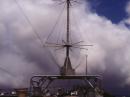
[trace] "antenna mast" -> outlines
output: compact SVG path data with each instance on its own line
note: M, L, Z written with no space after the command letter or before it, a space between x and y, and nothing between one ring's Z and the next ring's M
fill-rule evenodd
M72 48L72 44L70 42L70 35L69 37L70 29L70 6L71 2L70 1L72 0L66 0L67 6L67 27L66 40L66 44L64 46L66 49L66 56L65 60L64 65L61 69L61 75L75 75L75 71L72 67L71 62L69 56L69 51L71 46Z
M67 6L67 31L66 40L68 45L66 45L66 56L69 56L69 43L70 45L69 41L70 43L69 38L70 26L70 0L66 0Z
M83 47L88 46L92 46L90 45L81 45L80 43L84 41L82 41L71 43L70 40L70 10L71 2L76 2L76 0L65 0L66 6L67 4L66 9L66 22L67 20L66 29L66 37L65 38L67 39L63 40L63 44L51 43L46 43L51 45L49 46L52 47L56 47L65 48L66 50L65 54L66 52L64 64L61 68L60 71L61 76L62 75L75 75L75 68L74 70L71 64L70 55L69 57L70 53L70 49L73 48L71 47L76 48L88 50L87 49Z

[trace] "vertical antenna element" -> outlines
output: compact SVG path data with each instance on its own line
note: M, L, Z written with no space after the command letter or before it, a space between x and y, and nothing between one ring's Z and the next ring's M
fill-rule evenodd
M70 25L70 0L66 0L67 6L67 32L66 39L68 45L69 43L69 37ZM69 46L67 46L66 49L66 56L69 56Z
M70 21L69 17L70 15L70 0L67 0L67 41L69 44L69 33L70 27L69 29L70 23L69 25Z
M66 20L67 18L67 26L66 24L67 28L66 26L67 30L66 35L66 40L65 45L63 45L66 49L66 56L63 67L61 67L61 75L75 75L75 71L72 67L70 58L69 57L69 51L71 46L72 48L72 44L70 44L69 36L70 28L70 4L71 4L70 0L66 0L67 6L67 13L66 11L67 15L65 16L67 16Z
M86 55L86 76L88 73L88 65L87 67L88 63L88 55Z

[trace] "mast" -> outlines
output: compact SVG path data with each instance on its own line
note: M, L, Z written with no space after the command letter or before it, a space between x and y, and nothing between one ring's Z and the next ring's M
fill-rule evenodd
M69 38L70 26L70 0L66 0L67 6L67 32L66 39L67 43L66 48L66 56L69 57L69 43L70 45L69 41L70 43Z
M75 42L71 43L70 40L70 10L71 2L77 2L74 0L65 0L66 6L66 23L67 21L66 26L66 37L65 38L67 39L63 40L63 44L52 43L48 43L46 44L51 44L50 48L51 47L60 47L65 48L66 52L65 50L65 59L64 64L60 69L60 75L75 75L75 69L72 68L70 57L69 54L70 56L70 50L73 46L73 48L77 48L87 50L87 49L83 47L88 46L92 46L90 45L81 45L80 43L84 41Z
M70 4L71 4L70 0L66 0L67 6L67 23L66 27L67 25L66 39L66 44L64 46L66 49L66 56L65 60L64 65L65 66L61 67L61 75L74 75L75 73L74 69L72 67L71 62L69 56L69 51L71 46L72 48L72 45L70 43L70 35L69 37L70 29Z

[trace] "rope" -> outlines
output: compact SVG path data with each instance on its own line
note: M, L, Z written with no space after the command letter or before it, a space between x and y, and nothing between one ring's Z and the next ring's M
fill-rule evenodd
M65 4L62 10L57 18L56 22L51 31L49 35L48 36L46 41L48 41L48 40L52 34L53 32L54 34L54 28L55 30L56 26L58 23L60 19L62 14L63 14L66 4Z
M43 47L44 47L44 43L39 34L36 30L28 17L25 13L23 9L20 5L17 0L14 0L14 1L19 9L23 14L25 18L32 28L33 31L36 36L39 40L42 46Z

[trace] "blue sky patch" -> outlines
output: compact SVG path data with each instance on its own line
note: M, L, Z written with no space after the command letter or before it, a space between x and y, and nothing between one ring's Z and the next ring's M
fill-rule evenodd
M119 22L125 18L127 17L127 12L126 14L125 9L127 2L130 0L88 0L91 6L92 11L97 13L98 15L103 16L104 16L110 20L114 23L118 23Z

